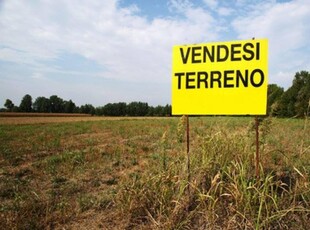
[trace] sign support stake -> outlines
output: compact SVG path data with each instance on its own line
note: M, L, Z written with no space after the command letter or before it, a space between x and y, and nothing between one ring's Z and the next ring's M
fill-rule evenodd
M259 155L259 123L258 116L255 116L255 125L256 141L256 156L255 154L256 161L255 168L256 174L256 178L259 179L260 170L259 167L260 158Z
M188 181L188 193L190 196L190 189L189 185L191 177L190 172L190 153L189 136L189 117L190 116L186 115L186 131L187 153L187 170L188 176L187 174L188 178L187 177Z

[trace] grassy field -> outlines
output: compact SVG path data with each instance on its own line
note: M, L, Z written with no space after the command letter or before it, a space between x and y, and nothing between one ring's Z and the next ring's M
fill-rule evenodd
M0 112L0 117L88 117L92 116L90 114L72 113L40 113L22 112Z
M5 125L15 125L36 124L57 123L75 122L84 121L100 121L105 120L103 121L116 120L128 120L133 119L137 120L142 119L144 120L149 119L159 119L161 118L141 117L114 117L92 116L63 116L65 115L60 116L54 115L56 116L43 116L45 115L29 117L25 115L11 116L1 116L0 114L0 124Z
M190 181L188 181L184 119L179 117L138 119L130 118L117 118L113 119L88 117L76 118L53 118L40 119L36 118L6 118L0 121L0 229L242 229L307 229L310 222L310 124L301 119L264 119L260 126L260 137L261 167L259 180L255 176L255 144L254 118L244 117L190 117L190 148L191 160Z

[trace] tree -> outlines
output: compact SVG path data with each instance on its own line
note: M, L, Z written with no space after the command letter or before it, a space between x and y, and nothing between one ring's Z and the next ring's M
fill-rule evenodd
M67 113L72 113L74 112L76 107L75 103L71 100L67 101L64 101L64 112Z
M50 112L55 113L60 113L64 112L64 103L63 99L57 96L57 95L53 95L49 97L50 105Z
M146 116L148 113L148 105L147 103L139 102L132 102L128 104L127 109L127 115L132 116Z
M280 100L279 107L279 114L282 116L292 117L295 116L300 117L305 115L306 114L309 103L310 97L310 76L309 72L306 71L296 72L293 82L292 86L286 91L283 94Z
M310 115L308 107L310 106L310 73L306 71L302 71L298 73L296 73L295 78L296 79L298 78L299 83L301 86L297 94L297 98L296 102L294 106L295 106L296 115L299 116Z
M97 116L101 116L104 115L104 107L102 106L98 106L100 107L96 107L95 112L95 113Z
M84 104L86 105L82 105L80 108L80 113L89 114L94 115L95 113L95 108L90 104Z
M154 116L164 116L165 113L164 108L163 106L159 105L155 107L154 110Z
M154 116L154 110L155 110L153 106L149 106L148 111L147 117L148 116Z
M121 102L117 103L109 103L105 105L102 109L104 115L109 116L125 116L127 112L127 104L124 102Z
M44 113L50 112L50 100L48 98L42 97L38 97L33 104L33 107L34 111L39 112L46 112Z
M23 98L20 104L19 108L21 112L31 112L32 110L32 97L28 94L26 94Z
M268 94L267 105L267 113L271 115L277 115L278 108L279 102L280 99L284 92L284 89L275 84L270 84L269 86L268 84L268 89L267 96Z
M118 116L117 110L115 104L113 103L110 103L106 104L103 108L103 114L106 116Z
M166 104L165 108L164 109L164 116L171 116L172 112L172 108L171 105Z
M7 111L12 111L13 107L14 109L14 104L13 103L10 99L6 99L6 101L4 105L7 109Z
M118 114L118 116L126 116L127 112L127 104L124 102L120 102L116 104L116 110Z

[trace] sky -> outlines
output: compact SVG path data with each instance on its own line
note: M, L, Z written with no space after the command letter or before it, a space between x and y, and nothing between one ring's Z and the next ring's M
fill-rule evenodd
M34 100L40 96L48 97L56 95L66 100L71 100L79 106L87 103L96 106L101 106L107 103L141 101L153 106L171 104L172 50L173 45L202 43L255 39L268 39L269 43L269 84L274 83L286 89L291 86L295 73L304 70L310 71L310 0L304 0L179 0L29 0L25 1L15 0L0 0L0 107L4 107L5 100L10 98L17 107L25 94L30 94Z

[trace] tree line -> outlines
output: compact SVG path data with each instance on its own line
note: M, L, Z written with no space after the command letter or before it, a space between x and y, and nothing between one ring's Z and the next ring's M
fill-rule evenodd
M72 100L66 101L56 95L53 95L48 98L44 97L37 97L33 103L32 98L28 93L22 99L19 106L17 106L9 99L6 100L4 106L7 107L0 110L3 112L5 111L10 112L28 112L51 113L79 113L95 115L116 116L171 116L171 105L153 107L144 102L132 102L128 104L124 102L114 103L109 103L103 106L95 107L91 104L87 104L80 106L76 106ZM268 85L268 93L267 114L272 116L285 117L302 117L310 115L310 73L307 71L301 71L296 73L291 86L286 91L281 87L275 84Z
M4 106L7 108L5 109L1 109L2 112L26 112L49 113L78 113L95 115L102 116L102 115L109 116L167 116L171 115L171 106L167 104L166 106L161 106L159 105L155 107L151 106L144 102L135 102L127 103L123 102L115 103L109 103L103 106L95 107L90 104L86 104L79 107L72 100L66 101L56 95L53 95L48 98L42 96L36 98L33 103L32 95L26 94L22 99L18 107L9 99L6 99Z
M269 115L283 117L302 117L310 115L310 73L307 71L300 71L295 74L292 84L286 91L281 87L277 86L276 84L272 84L268 85L268 97L267 112Z

